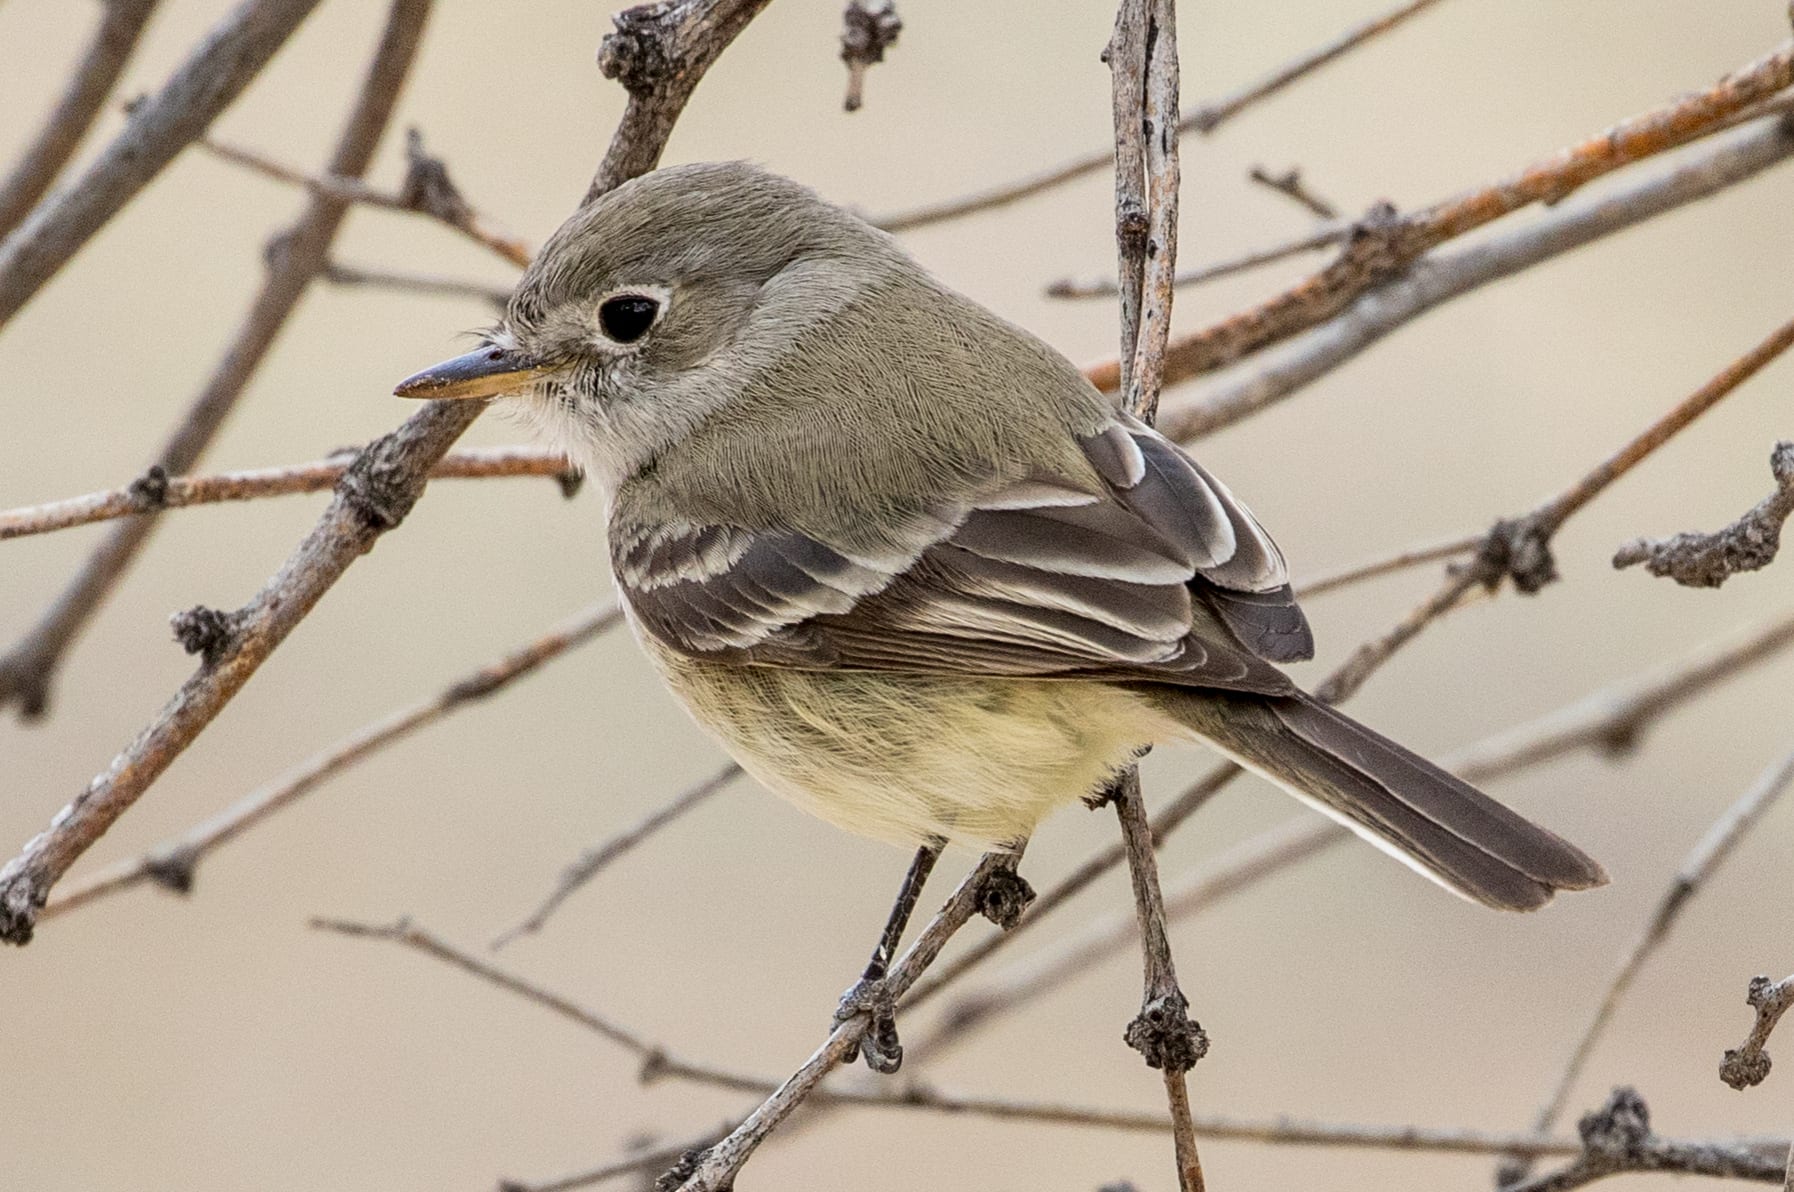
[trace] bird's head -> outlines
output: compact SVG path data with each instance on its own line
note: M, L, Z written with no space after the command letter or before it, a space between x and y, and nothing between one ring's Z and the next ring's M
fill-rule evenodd
M399 396L434 399L509 398L603 480L631 471L684 431L740 394L751 377L788 353L808 328L843 309L876 280L910 264L889 238L798 184L749 164L737 162L670 167L625 183L577 212L547 242L517 286L501 320L481 334L481 347L418 373L397 386Z

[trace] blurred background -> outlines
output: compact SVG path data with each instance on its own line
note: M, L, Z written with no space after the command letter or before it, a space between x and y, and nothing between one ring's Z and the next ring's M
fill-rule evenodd
M639 1088L634 1058L549 1014L395 947L309 932L309 915L416 920L475 950L530 911L574 855L715 770L723 757L662 692L625 632L616 632L337 780L205 862L189 900L146 887L45 924L32 946L0 955L1 1185L23 1189L481 1190L598 1164L643 1132L669 1141L715 1126L750 1100L671 1081ZM1181 978L1215 1046L1190 1079L1198 1111L1509 1130L1526 1126L1628 943L1707 824L1790 742L1793 656L1752 671L1659 726L1621 762L1580 754L1491 788L1604 860L1614 884L1522 919L1451 899L1367 847L1340 848L1174 929ZM1557 491L1789 316L1794 175L1785 168L1435 312L1277 409L1199 445L1200 458L1251 502L1302 575L1483 526ZM1194 265L1304 232L1308 216L1244 176L1291 166L1348 213L1384 197L1410 209L1489 180L1756 58L1788 34L1781 0L1452 0L1185 148L1181 260ZM744 780L611 869L500 961L694 1059L781 1076L812 1050L874 937L908 857L809 820ZM667 161L750 157L870 212L948 197L1055 162L1108 140L1107 1L901 0L902 41L868 77L864 111L843 114L838 0L777 0L720 60L677 127ZM137 854L348 732L506 652L607 591L599 502L536 479L437 483L406 525L355 567L201 739L75 871ZM1534 599L1507 594L1440 623L1372 680L1353 712L1417 748L1443 754L1789 606L1791 562L1699 592L1608 566L1620 541L1725 524L1769 491L1768 449L1794 432L1784 358L1619 484L1557 539L1563 580ZM260 279L262 246L303 204L297 192L189 150L0 335L0 508L117 486L138 474L209 372ZM397 183L405 124L419 124L473 203L538 244L578 201L623 104L593 62L615 4L457 0L439 7L372 180ZM0 720L0 851L8 855L105 765L192 669L166 626L175 609L245 602L316 519L322 495L174 512L68 660L47 721ZM1715 1065L1747 1028L1746 978L1788 972L1794 807L1783 805L1748 841L1645 973L1574 1095L1572 1115L1634 1082L1671 1136L1790 1131L1788 1074L1742 1096L1719 1084ZM479 301L318 286L306 299L200 470L306 461L386 431L411 411L388 391L492 317ZM1089 1189L1123 1176L1150 1192L1172 1181L1165 1137L853 1109L758 1155L743 1188ZM927 267L1082 362L1113 352L1114 304L1043 299L1047 280L1112 271L1111 181L1102 173L1024 203L905 238ZM956 1090L1157 1109L1163 1088L1119 1038L1138 1006L1138 959L1129 952L910 1075ZM333 144L386 6L326 2L213 132L314 169ZM1386 0L1181 4L1185 105L1234 89L1386 7ZM1489 1187L1488 1160L1209 1142L1202 1149L1214 1188ZM0 9L0 151L8 162L36 130L90 35L98 5L12 0ZM358 209L338 242L338 260L510 284L506 266L424 219ZM104 531L91 528L8 542L0 550L0 644L27 630ZM1235 784L1167 845L1168 879L1301 811L1255 779ZM1436 585L1431 567L1311 601L1324 671ZM124 78L122 96L155 89L227 6L222 0L167 0ZM1023 869L1041 889L1115 834L1113 817L1069 809L1043 827ZM1299 277L1311 260L1180 294L1177 324L1200 326ZM1129 902L1125 878L1113 875L1014 950L1015 956ZM1149 759L1148 799L1160 803L1209 764L1195 751ZM523 427L488 415L468 443L519 442ZM923 907L938 902L971 858L949 854ZM87 153L122 127L110 113Z

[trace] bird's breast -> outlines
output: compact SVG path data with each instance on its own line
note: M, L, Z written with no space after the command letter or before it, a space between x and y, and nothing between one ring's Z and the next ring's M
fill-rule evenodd
M716 663L675 653L643 635L644 647L688 710L761 783L805 809L854 833L907 845L938 837L984 848L1028 837L1048 811L1096 791L1152 737L1155 715L1128 691L1103 683L864 671L818 671Z

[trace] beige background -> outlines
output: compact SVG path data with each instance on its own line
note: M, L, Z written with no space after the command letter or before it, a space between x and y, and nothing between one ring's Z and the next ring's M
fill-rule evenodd
M615 635L352 773L206 863L190 902L142 890L48 925L30 949L0 955L0 1186L23 1189L475 1190L597 1163L644 1127L676 1134L714 1125L744 1099L672 1084L637 1088L629 1056L559 1020L397 949L308 933L309 914L417 919L476 948L531 907L569 857L715 768L720 756L661 693L626 637ZM1455 902L1366 848L1341 849L1175 930L1182 974L1216 1048L1192 1078L1199 1107L1232 1113L1515 1129L1530 1115L1626 942L1706 824L1791 740L1786 659L1669 720L1623 765L1581 756L1500 784L1496 793L1582 842L1614 871L1613 887L1521 920ZM1202 445L1202 457L1251 501L1303 573L1483 525L1555 490L1788 316L1792 176L1788 169L1435 313L1276 411ZM1754 58L1788 32L1780 0L1458 0L1185 149L1184 259L1198 261L1300 232L1307 216L1243 180L1250 164L1302 165L1314 186L1353 210L1383 196L1414 207L1509 169ZM505 962L696 1057L773 1075L807 1055L879 924L905 858L835 833L744 783L605 875ZM673 140L669 160L751 156L865 209L889 209L1010 177L1107 138L1106 2L902 0L906 31L855 117L841 114L836 0L778 0L705 82ZM505 651L605 590L596 501L563 502L545 482L442 483L404 528L355 569L197 745L93 853L95 864L153 845L353 728ZM292 192L190 152L123 214L0 337L0 507L114 486L136 474L208 371L258 280L260 246L300 205ZM1784 359L1619 486L1561 536L1562 582L1534 600L1507 595L1436 627L1370 685L1355 711L1422 749L1467 744L1787 605L1794 562L1700 593L1606 566L1624 538L1722 524L1766 492L1768 447L1793 432ZM592 63L609 5L454 1L441 4L395 127L418 121L474 200L537 243L570 210L622 106ZM317 515L321 497L173 514L63 671L54 718L35 728L0 722L0 846L10 853L103 765L191 669L165 628L173 609L244 601ZM1790 1073L1739 1096L1714 1078L1719 1053L1743 1034L1745 978L1788 972L1792 807L1766 821L1645 975L1574 1098L1580 1108L1637 1081L1667 1134L1794 1130ZM475 302L323 289L309 296L208 459L217 468L305 460L385 430L409 412L386 392L489 317ZM855 1111L755 1159L743 1188L1089 1189L1117 1176L1168 1189L1168 1145L1159 1137ZM914 235L909 246L950 281L1084 360L1111 349L1113 308L1042 300L1043 281L1109 267L1108 181L1097 177L1014 209ZM1160 1087L1118 1039L1138 997L1133 961L1116 961L920 1075L950 1088L1152 1108ZM384 6L327 2L217 130L297 163L323 160ZM1185 96L1229 90L1383 7L1384 0L1184 4ZM1209 1143L1214 1188L1488 1187L1483 1161ZM85 40L95 6L13 0L0 10L0 152L25 143ZM363 211L340 241L343 260L507 280L506 268L421 220ZM89 529L0 547L0 639L24 630L98 537ZM1324 667L1407 608L1435 579L1419 572L1313 602ZM1173 874L1298 810L1244 782L1170 844ZM126 94L154 88L225 3L169 0L126 77ZM1110 819L1066 811L1041 833L1026 869L1042 886L1113 834ZM1294 268L1183 294L1178 322L1189 327L1270 292ZM1150 788L1160 798L1205 764L1197 754L1153 758ZM1114 878L1061 917L1059 928L1125 904ZM488 417L469 441L514 442L521 428ZM376 178L399 175L396 129Z

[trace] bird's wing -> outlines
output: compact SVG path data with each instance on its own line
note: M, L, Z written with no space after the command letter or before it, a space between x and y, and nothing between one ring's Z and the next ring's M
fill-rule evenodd
M661 644L688 656L749 664L989 675L1144 680L1275 694L1292 690L1289 680L1266 662L1309 656L1312 638L1291 595L1282 554L1244 506L1178 448L1138 421L1122 415L1080 443L1103 483L1101 493L1047 478L1000 485L909 518L902 549L874 554L854 551L796 530L663 521L648 527L614 515L611 552L618 581L640 625Z

